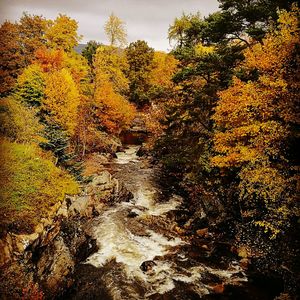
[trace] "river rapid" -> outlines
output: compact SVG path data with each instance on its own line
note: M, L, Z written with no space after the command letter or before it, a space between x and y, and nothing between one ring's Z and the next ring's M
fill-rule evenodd
M98 250L81 263L77 271L77 290L69 296L73 299L113 299L117 300L134 299L200 299L210 294L220 293L224 285L230 285L237 286L247 281L246 276L236 260L232 260L219 266L203 263L191 256L191 247L189 239L183 235L172 216L172 211L180 211L182 200L180 196L173 194L165 195L157 183L156 176L156 169L150 165L149 161L136 155L139 146L134 145L126 147L125 152L119 152L110 167L113 176L123 183L134 195L133 199L128 202L122 202L108 208L104 213L93 220L91 235L97 242Z

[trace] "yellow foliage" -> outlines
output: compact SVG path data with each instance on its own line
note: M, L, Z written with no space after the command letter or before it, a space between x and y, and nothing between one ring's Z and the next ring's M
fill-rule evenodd
M85 88L85 86L88 82L89 68L88 64L85 58L75 52L70 52L68 53L64 52L63 55L63 60L62 67L67 69L70 73L78 88L82 89L81 90Z
M103 125L109 132L114 133L119 133L123 129L128 128L132 121L135 115L135 110L134 106L127 101L124 97L114 91L113 84L107 80L103 80L101 84L102 85L98 85L95 93L95 103L98 107L97 114L101 125Z
M194 49L196 56L201 57L202 57L214 52L215 48L212 46L205 46L201 43L197 43L199 44L195 45Z
M290 12L284 11L280 12L278 21L279 25L277 29L273 30L263 39L263 43L257 43L252 48L245 50L245 66L249 68L255 68L265 73L280 72L279 66L283 65L293 52L296 44L299 44L299 26L298 22L299 14L299 9L295 4Z
M77 45L81 38L77 33L78 25L76 21L65 15L59 14L57 18L53 21L45 33L45 38L49 47L55 49L61 49L68 52L72 51L75 46Z
M62 69L63 70L48 73L45 79L46 86L45 89L45 98L43 102L43 107L48 115L48 120L50 123L54 121L56 123L64 129L71 135L73 134L77 123L77 119L78 107L80 103L80 97L79 92L73 79L68 70Z
M178 61L173 55L162 52L156 51L153 58L152 66L149 77L149 81L151 85L157 86L165 88L169 88L173 86L173 84L171 80L174 75L177 71Z
M255 223L271 234L271 238L275 238L282 228L286 225L286 221L292 212L289 207L290 203L294 200L291 191L295 185L295 179L289 178L284 171L285 165L289 162L285 159L284 146L286 141L292 134L290 128L292 124L299 124L298 112L294 112L298 97L296 92L299 85L290 75L295 57L295 48L300 46L298 20L300 10L294 5L291 12L281 11L279 19L279 26L270 31L263 40L245 51L245 60L242 66L249 71L255 69L258 74L258 80L245 82L237 78L233 78L232 86L219 93L220 99L213 118L217 126L217 130L214 136L214 147L218 155L212 158L212 164L221 168L237 168L240 181L239 185L240 199L243 203L246 199L251 204L259 202L268 210L261 218Z
M128 90L128 86L129 82L124 73L128 69L128 65L126 59L125 53L124 53L119 49L112 46L99 46L94 57L94 69L96 77L96 86L103 81L110 81L113 85L114 90L119 93L126 93Z

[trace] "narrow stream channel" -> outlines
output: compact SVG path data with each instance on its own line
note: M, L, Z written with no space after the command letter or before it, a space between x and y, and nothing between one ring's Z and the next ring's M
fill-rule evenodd
M182 237L176 230L176 223L166 215L180 206L182 199L176 195L170 195L165 199L161 199L161 192L154 179L155 170L148 164L147 160L137 157L136 152L140 146L128 146L125 152L119 152L111 167L115 177L122 181L135 197L129 202L121 202L110 208L94 220L92 234L96 240L99 250L93 254L85 261L84 265L94 270L100 270L94 284L101 284L103 293L98 298L95 292L93 297L82 297L82 299L176 299L199 299L203 296L214 292L214 285L219 282L226 284L237 285L248 280L236 261L231 261L226 268L220 269L200 263L188 256L189 242ZM81 299L79 294L74 299Z

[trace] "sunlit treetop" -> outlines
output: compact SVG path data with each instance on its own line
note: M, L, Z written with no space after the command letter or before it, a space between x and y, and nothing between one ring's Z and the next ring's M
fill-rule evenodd
M74 47L78 45L79 41L81 40L81 36L79 36L77 32L78 28L78 22L63 14L59 14L59 16L51 23L49 28L46 32L45 36L47 43L49 47L57 49L61 49L67 52L72 51Z

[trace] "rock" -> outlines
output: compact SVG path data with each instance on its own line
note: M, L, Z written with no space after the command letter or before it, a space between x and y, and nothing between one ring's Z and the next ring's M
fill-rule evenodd
M208 246L204 244L204 245L201 246L201 248L207 251L209 251L209 250Z
M136 212L132 211L128 213L127 217L132 218L139 216L138 215Z
M144 146L141 146L138 150L136 154L137 156L142 157L142 156L146 156L150 153L149 152Z
M11 236L8 234L7 234L5 239L0 239L0 254L1 252L0 259L0 267L9 262L12 258L13 247L12 242Z
M202 229L198 229L196 232L199 237L208 237L208 228L204 228Z
M39 236L38 233L34 232L34 233L27 235L20 235L12 234L12 246L14 250L14 254L17 255L22 255L27 247L33 243Z
M68 214L71 216L74 216L78 214L81 215L86 215L86 212L88 207L90 203L90 196L86 195L87 196L75 196L73 199L72 203L69 208L68 210Z
M108 184L111 182L111 174L107 171L102 171L98 176L94 177L93 181L92 181L91 185L96 187Z
M147 272L151 270L152 270L152 268L157 264L153 261L145 261L141 264L140 268L143 272Z
M46 248L46 251L43 252L37 264L38 275L42 282L44 287L50 292L48 293L54 294L61 285L65 277L73 270L75 263L71 254L68 248L61 237L60 237L55 240L51 246Z

